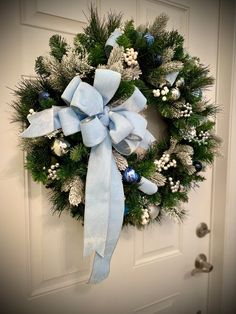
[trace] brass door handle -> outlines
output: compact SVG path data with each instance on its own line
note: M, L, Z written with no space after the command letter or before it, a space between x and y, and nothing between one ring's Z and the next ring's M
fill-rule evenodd
M195 268L192 270L191 275L193 276L198 273L208 273L212 271L213 269L213 265L208 262L207 263L207 258L205 254L199 254L195 260Z

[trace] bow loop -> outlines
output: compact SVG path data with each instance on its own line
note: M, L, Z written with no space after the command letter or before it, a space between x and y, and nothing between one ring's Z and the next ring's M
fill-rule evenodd
M117 72L111 70L105 69L97 69L95 72L94 84L93 85L103 98L104 107L108 103L115 94L120 84L121 78L121 74Z
M118 113L110 111L109 115L111 122L110 120L109 129L110 129L109 133L113 143L116 144L117 144L127 137L132 131L134 128L134 126L129 121L129 120L122 115Z
M126 138L131 140L133 139L136 141L142 141L146 132L147 127L147 123L146 119L142 117L142 116L135 112L126 111L122 111L122 113L121 113L133 126L132 132L130 132L129 136Z
M103 99L100 93L92 86L87 83L83 82L81 82L76 89L70 104L73 107L77 107L82 112L89 116L92 116L103 112Z
M62 95L61 96L61 97L65 102L68 105L70 105L71 102L76 89L82 81L81 80L79 76L75 76L70 82L67 86Z
M78 115L75 110L74 110L70 107L66 107L68 108L61 109L58 113L62 130L65 136L67 136L76 133L80 131L80 121L78 117Z
M21 133L21 137L26 138L32 138L37 137L44 136L48 134L61 127L60 121L59 120L58 113L62 108L63 107L53 106L52 108L43 110L44 111L38 112L28 117L28 120L30 123L29 127L23 132Z
M88 147L92 147L97 145L101 143L104 140L108 133L107 129L96 116L92 117L89 117L82 120L80 124L83 141L84 145Z

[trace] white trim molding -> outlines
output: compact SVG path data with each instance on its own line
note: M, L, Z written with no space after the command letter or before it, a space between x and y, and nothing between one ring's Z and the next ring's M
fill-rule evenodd
M224 250L223 278L222 297L222 313L229 314L236 313L236 301L235 297L236 285L236 244L236 195L235 191L236 183L236 166L235 162L236 158L236 18L234 24L234 37L233 58L232 74L231 95L230 112L229 135L228 161L227 178L227 186L225 218L225 227ZM236 15L236 5L235 7L235 17Z
M227 173L230 173L230 163L229 165L231 138L229 141L229 134L233 134L233 130L230 126L230 120L232 112L231 90L232 84L232 76L234 29L234 22L235 18L234 11L234 1L228 0L220 0L219 12L218 45L216 88L216 102L223 109L218 116L216 127L216 132L223 140L221 150L222 156L215 161L213 175L213 182L211 231L210 259L214 267L214 276L209 275L208 306L208 314L218 313L227 314L222 309L222 289L224 277L223 276L223 265L226 252L224 247L225 227L225 222L229 218L227 209L229 192L228 188L229 178ZM226 312L231 314L235 312Z

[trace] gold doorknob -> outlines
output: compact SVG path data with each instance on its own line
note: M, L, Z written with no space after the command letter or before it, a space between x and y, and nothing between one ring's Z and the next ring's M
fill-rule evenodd
M201 253L203 254L199 254L195 260L195 267L192 271L191 273L192 275L193 276L198 273L208 273L212 271L213 269L213 265L208 262L207 263L207 258L205 254Z

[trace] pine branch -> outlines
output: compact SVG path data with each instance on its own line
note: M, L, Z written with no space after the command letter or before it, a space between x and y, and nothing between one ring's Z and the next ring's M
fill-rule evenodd
M153 36L158 37L162 36L165 31L167 24L169 18L168 17L165 13L162 13L156 18L150 28L150 32Z
M122 18L123 16L123 15L120 11L118 14L114 13L111 11L108 13L106 27L107 28L108 36L112 33L115 29L120 27Z
M51 50L50 54L56 59L60 62L61 61L63 56L67 53L68 47L67 49L67 44L64 38L63 38L59 35L54 35L50 38L49 43L49 45L51 49Z
M85 34L91 39L90 40L95 42L96 43L100 43L102 46L105 43L108 37L108 35L105 20L104 18L102 19L99 18L97 8L95 8L91 3L90 10L90 15L91 16L87 17L88 22L88 26L85 28L84 29Z

